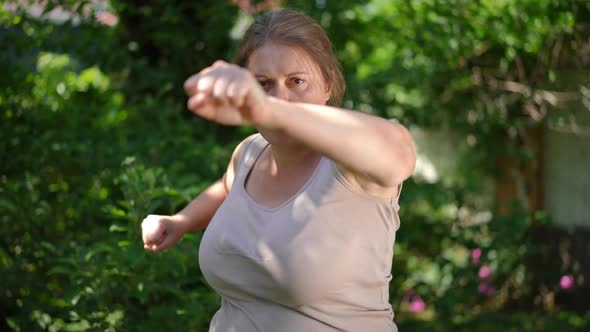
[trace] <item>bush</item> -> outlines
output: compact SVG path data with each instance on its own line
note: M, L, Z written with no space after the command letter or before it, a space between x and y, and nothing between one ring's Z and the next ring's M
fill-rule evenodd
M224 171L234 146L254 129L220 127L197 118L185 110L182 82L187 76L220 58L229 60L242 27L254 14L238 9L247 2L213 1L111 1L120 22L112 28L94 22L92 2L47 1L47 11L60 6L80 16L80 22L57 23L30 16L14 1L15 13L0 8L0 44L11 46L0 51L0 143L4 156L0 165L0 222L3 234L0 247L0 316L6 317L0 328L24 331L131 330L205 330L220 301L201 276L196 258L201 233L187 235L180 244L159 255L144 252L139 234L141 219L149 213L170 214L181 208ZM558 277L571 272L551 264L545 274L531 263L548 248L534 235L536 227L550 223L550 218L518 201L508 214L495 213L492 191L499 176L497 158L510 158L523 165L535 158L535 152L521 140L525 132L552 117L536 118L526 110L547 108L547 101L532 92L552 87L562 68L587 68L575 60L588 33L589 5L583 2L561 1L457 2L415 1L326 2L290 1L286 4L307 11L321 22L333 39L349 85L346 107L397 119L412 128L446 128L457 137L462 153L455 164L433 181L416 175L403 186L401 224L395 249L391 299L401 330L493 330L500 320L507 330L582 330L588 328L588 314L560 312L559 304L533 299L561 293ZM550 56L559 43L564 55L558 60ZM525 313L510 316L511 307Z

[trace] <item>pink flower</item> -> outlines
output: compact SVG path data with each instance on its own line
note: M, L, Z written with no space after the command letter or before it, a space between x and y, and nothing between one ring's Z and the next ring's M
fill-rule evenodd
M409 305L409 311L413 313L418 313L424 311L426 306L424 301L422 300L420 296L416 295L412 300Z
M479 274L480 279L488 279L491 275L491 270L489 266L487 265L483 265L479 270L478 276Z
M560 285L562 289L567 290L571 289L575 286L575 282L573 277L570 275L565 275L561 277L560 281Z
M486 282L481 282L478 288L478 292L481 294L488 296L490 296L494 295L495 291L496 290L492 287Z
M109 26L115 26L118 22L118 17L114 14L110 12L106 11L101 11L96 14L96 18L101 24Z
M471 255L472 263L473 265L477 265L481 256L482 252L480 248L476 248L471 251Z

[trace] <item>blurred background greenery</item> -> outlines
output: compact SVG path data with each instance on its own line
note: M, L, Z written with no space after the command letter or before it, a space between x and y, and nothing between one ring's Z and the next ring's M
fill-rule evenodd
M200 0L108 1L5 1L0 8L0 217L0 330L31 331L206 331L220 298L208 287L199 270L196 253L202 233L189 234L173 249L157 255L144 252L140 236L140 221L149 213L172 214L223 173L234 146L254 129L222 127L197 118L186 111L182 83L184 79L218 59L230 60L238 42L253 17L271 8L286 6L303 10L321 23L332 39L348 83L345 107L401 121L412 130L420 154L415 175L405 183L401 203L402 226L397 234L390 299L401 331L587 331L590 327L590 2L581 0L434 0L308 1Z

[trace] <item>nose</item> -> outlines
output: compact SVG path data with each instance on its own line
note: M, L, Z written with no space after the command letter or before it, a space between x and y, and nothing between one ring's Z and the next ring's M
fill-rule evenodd
M272 96L283 100L288 101L290 100L290 92L288 88L285 85L281 84L276 84L269 92L268 94Z

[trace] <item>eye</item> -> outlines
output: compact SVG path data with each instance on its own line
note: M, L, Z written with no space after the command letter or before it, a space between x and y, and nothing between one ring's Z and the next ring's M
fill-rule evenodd
M292 81L295 85L300 85L304 83L305 82L301 79L297 78L293 78Z
M272 88L274 84L272 80L268 80L269 79L265 80L259 80L259 83L262 88L264 91L268 91Z

